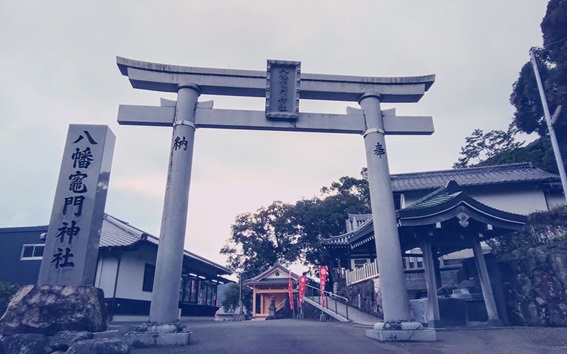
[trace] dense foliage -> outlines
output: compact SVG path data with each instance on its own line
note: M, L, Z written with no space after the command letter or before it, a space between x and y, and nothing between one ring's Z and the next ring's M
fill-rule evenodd
M557 167L553 151L547 135L548 130L545 119L533 68L531 62L527 61L520 71L518 79L514 84L510 99L510 103L514 106L515 111L511 127L508 131L492 131L485 134L482 130L475 130L466 140L465 145L460 151L461 156L454 167L464 167L490 165L505 163L532 162L535 166L551 172L557 173ZM552 115L560 104L563 108L554 126L565 165L567 161L567 0L550 0L541 25L543 37L543 48L534 48L538 68L545 90L549 107ZM540 136L536 141L524 147L516 144L513 139L517 131L529 134L536 133Z
M263 207L252 213L244 213L237 216L235 221L231 228L231 236L226 245L221 249L221 254L228 255L228 265L245 279L249 278L264 271L277 262L285 265L297 262L308 265L326 264L328 256L325 250L319 245L322 240L331 236L338 235L345 232L345 221L350 213L370 213L368 186L365 170L362 171L362 178L343 177L329 186L321 188L322 196L301 200L293 204L276 201L267 207Z
M240 296L242 295L242 301L243 307L248 311L250 311L252 307L252 290L244 285L242 288L242 293L241 295L240 288L240 284L236 283L230 283L224 293L225 297L221 304L225 312L230 312L235 311L238 307L240 303Z
M6 282L4 282L0 281L0 317L3 315L5 311L12 296L18 291L19 287L13 284Z
M459 161L453 165L453 168L462 168L473 165L478 166L499 156L502 156L513 151L517 151L523 144L514 140L514 136L516 131L513 125L510 125L507 131L497 130L493 130L486 133L480 129L475 129L471 135L465 139L466 145L461 149Z
M547 211L534 212L528 216L528 220L523 230L486 241L493 249L494 253L499 254L503 254L515 251L520 251L542 245L550 245L567 242L567 206L560 206Z

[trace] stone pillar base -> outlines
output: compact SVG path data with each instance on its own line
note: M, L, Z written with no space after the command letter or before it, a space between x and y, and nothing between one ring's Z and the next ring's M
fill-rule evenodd
M428 328L443 328L445 327L442 320L429 320L428 323Z
M433 342L437 341L436 335L436 331L432 329L422 329L418 330L366 330L366 336L377 340L383 342L411 341L426 342Z
M149 322L141 325L134 331L126 333L124 337L125 342L130 346L135 348L167 346L185 346L190 344L190 336L191 332L187 330L185 326L178 323L164 323L160 324L153 322Z
M378 322L372 330L366 330L366 336L377 340L383 342L411 341L426 342L432 342L437 341L435 329L424 329L420 322Z
M190 344L190 332L183 332L181 333L129 333L124 336L125 342L130 346L134 348L154 347L165 346L185 346Z
M496 327L502 327L504 325L502 321L499 319L489 319L486 324L487 326Z

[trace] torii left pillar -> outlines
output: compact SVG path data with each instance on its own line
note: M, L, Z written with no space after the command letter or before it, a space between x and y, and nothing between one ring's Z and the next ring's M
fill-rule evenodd
M178 91L178 96L173 127L172 139L164 204L160 234L160 243L158 249L149 320L151 322L165 323L176 322L178 315L180 274L182 274L183 254L185 234L187 220L189 192L195 132L195 114L197 102L200 93L198 86L191 83L179 84Z

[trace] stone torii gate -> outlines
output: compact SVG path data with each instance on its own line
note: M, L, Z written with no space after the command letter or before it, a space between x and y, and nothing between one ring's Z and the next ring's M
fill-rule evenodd
M146 62L117 57L117 64L122 74L128 77L134 88L165 92L177 92L177 102L162 99L161 106L143 106L119 105L118 123L128 125L173 126L170 158L150 314L150 320L161 323L172 322L177 319L179 280L181 275L195 129L202 128L265 130L357 134L364 136L373 220L375 231L385 323L409 320L409 308L389 172L386 144L384 138L385 134L410 135L428 135L434 132L432 118L424 116L412 117L396 116L395 109L381 110L380 103L393 103L418 102L435 80L435 75L415 77L360 77L300 73L300 62L268 60L267 71L234 70L177 66ZM232 110L213 109L212 102L197 102L200 94L258 97L266 97L266 111ZM299 98L305 99L359 102L362 109L347 108L347 114L299 113Z

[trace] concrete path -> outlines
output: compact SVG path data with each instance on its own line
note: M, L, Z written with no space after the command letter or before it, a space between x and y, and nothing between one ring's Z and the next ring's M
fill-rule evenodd
M341 353L385 353L428 354L474 354L478 353L503 354L544 354L567 353L567 328L520 327L491 329L444 330L437 332L438 341L431 343L384 343L365 337L365 329L348 323L295 320L221 322L192 322L186 323L192 332L192 344L184 347L133 349L131 354L147 354L152 353L169 354L192 353L236 353L268 353L272 354L285 353L322 353L326 354Z

